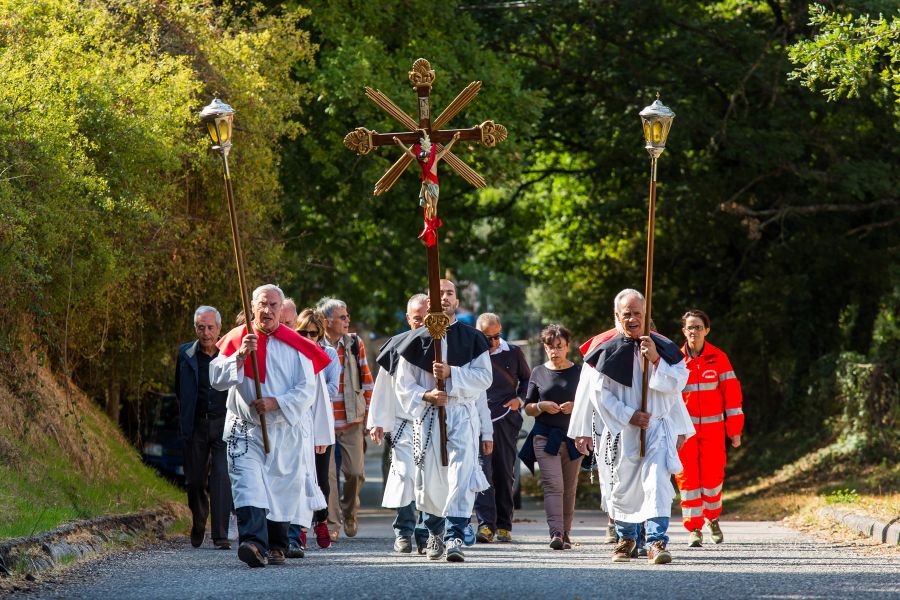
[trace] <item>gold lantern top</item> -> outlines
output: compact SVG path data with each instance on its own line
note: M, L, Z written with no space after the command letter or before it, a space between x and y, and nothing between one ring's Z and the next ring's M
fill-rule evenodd
M654 159L658 158L664 150L667 138L675 115L673 111L664 105L659 98L659 94L657 94L657 99L650 105L646 107L639 113L642 121L647 150Z
M234 114L235 112L233 108L216 97L210 104L204 107L200 113L200 118L207 126L208 132L213 145L213 149L218 151L227 153L231 146L232 131Z

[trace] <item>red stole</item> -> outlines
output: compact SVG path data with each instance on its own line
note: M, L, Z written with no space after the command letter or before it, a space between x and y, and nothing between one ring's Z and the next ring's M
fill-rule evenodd
M586 357L589 353L602 343L612 338L618 331L614 328L596 335L585 342L579 348L582 353L582 355Z
M313 368L316 375L329 364L331 359L319 346L282 324L273 333L266 334L256 328L255 332L258 336L258 343L256 352L260 383L265 383L266 371L266 350L269 337L273 337L295 349L313 362ZM217 346L222 354L226 356L233 356L240 348L242 340L247 332L246 326L242 325L233 329L220 339ZM253 379L253 370L250 355L244 361L244 376Z

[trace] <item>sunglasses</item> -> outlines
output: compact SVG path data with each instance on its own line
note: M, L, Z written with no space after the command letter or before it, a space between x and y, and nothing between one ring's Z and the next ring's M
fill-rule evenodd
M498 341L501 337L501 333L500 333L490 336L485 335L485 338L489 341Z
M318 331L316 330L299 330L296 332L303 336L309 338L318 337L319 335Z

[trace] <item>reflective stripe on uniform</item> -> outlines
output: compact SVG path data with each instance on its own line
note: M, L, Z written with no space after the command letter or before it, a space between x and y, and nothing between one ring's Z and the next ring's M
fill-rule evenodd
M702 494L706 496L711 497L715 496L721 493L723 485L721 484L714 488L701 488Z
M682 518L698 517L702 516L702 508L698 507L682 507Z
M710 503L710 502L703 501L703 509L708 510L720 509L722 506L722 502L720 499L719 501Z
M723 381L728 379L732 379L736 378L736 376L733 370L731 371L724 372L719 375L719 381Z
M704 424L715 423L724 421L724 415L718 413L718 415L698 417L691 416L691 420L693 424Z
M690 384L686 385L682 391L684 393L696 392L701 391L709 391L714 390L718 388L718 381L707 383L698 383Z
M733 409L726 409L725 414L728 417L744 414L742 408L737 408Z
M699 499L701 495L700 489L693 489L689 490L681 490L680 495L682 501L687 501Z

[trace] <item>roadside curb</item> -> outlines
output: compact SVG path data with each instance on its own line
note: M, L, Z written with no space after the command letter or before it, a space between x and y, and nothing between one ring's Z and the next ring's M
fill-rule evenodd
M0 577L9 577L14 573L29 575L63 564L73 562L101 551L109 542L124 542L135 538L142 534L150 533L163 538L167 527L176 520L172 512L161 510L104 517L71 523L54 530L36 536L15 538L0 542Z
M856 531L883 543L900 544L900 516L886 523L878 520L870 516L863 515L846 510L830 507L819 508L817 514L821 517L828 518Z

